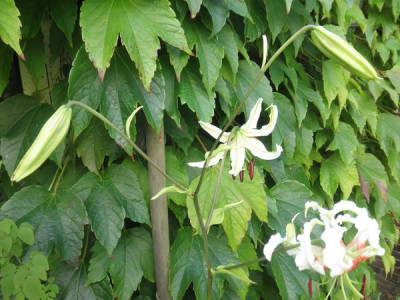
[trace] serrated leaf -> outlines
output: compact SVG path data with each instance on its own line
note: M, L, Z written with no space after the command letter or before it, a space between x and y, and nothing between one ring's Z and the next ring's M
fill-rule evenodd
M200 236L194 235L191 228L186 227L178 231L178 235L171 249L171 253L169 261L170 269L170 280L169 285L173 300L182 299L190 284L193 283L196 299L201 300L206 300L207 278L207 269L204 263L204 253L203 242ZM236 257L227 246L223 237L218 238L211 232L208 239L210 252L210 258L213 268L222 265L233 264L238 263ZM216 276L213 281L212 292L212 299L220 299L223 280L222 276Z
M17 164L32 144L44 123L51 115L53 111L50 106L46 104L40 105L34 103L31 98L25 96L17 95L1 103L0 117L4 120L4 127L7 128L7 134L3 135L1 139L0 150L3 160L4 165L9 175L11 176ZM11 106L14 107L18 104L23 106L15 111L15 113L11 113L9 112L15 109L9 108L12 110L2 110Z
M342 68L340 65L331 60L323 61L322 71L322 75L325 95L328 101L328 106L330 106L333 100L338 96L340 111L345 104L348 92L346 88L347 83L350 77L350 73Z
M254 62L248 63L247 61L241 60L239 63L239 68L237 73L235 86L236 90L236 95L241 101L248 91L251 85L254 83L260 69ZM251 94L250 95L245 103L243 110L245 113L247 119L251 110L259 98L263 98L263 101L268 104L272 104L272 89L268 80L264 75L262 77Z
M212 18L213 26L212 33L213 35L219 32L225 24L226 20L229 15L229 10L227 6L227 3L223 0L203 0L203 4L207 9Z
M170 62L173 67L174 68L177 79L179 83L181 79L181 73L183 69L187 64L190 56L186 53L175 47L171 46L167 44L166 47L169 54L169 56Z
M346 123L342 122L339 122L337 129L335 133L334 138L326 150L334 151L332 150L338 150L342 159L345 164L348 164L353 161L355 152L359 143L352 127Z
M195 18L200 9L202 2L202 0L184 0L187 2L189 9L191 13L191 18Z
M263 34L267 29L267 20L265 11L265 7L259 1L255 0L247 0L246 3L250 16L251 14L251 19L244 19L245 26L244 30L245 36L248 39L252 42Z
M286 12L284 4L283 6L280 0L264 0L265 5L267 13L267 15L268 25L272 34L272 41L273 43L275 39L279 33L283 31L284 26L286 23L286 17L287 13Z
M235 79L238 70L239 64L238 53L238 49L237 42L235 37L235 33L229 25L225 25L217 35L219 43L224 47L224 52L227 59L232 70L232 73Z
M30 39L34 37L38 32L47 7L47 1L39 0L26 1L20 0L15 0L16 3L21 13L22 31L22 37L25 39Z
M216 96L209 96L207 92L202 83L200 75L198 71L198 65L194 62L190 62L183 71L182 75L182 79L179 85L179 96L181 100L182 104L187 104L191 110L195 112L199 119L206 122L210 122L214 112L215 103L214 98Z
M355 90L351 90L349 94L350 106L349 110L350 114L360 131L364 129L367 121L371 129L372 134L375 135L377 126L377 117L378 115L377 106L373 99L371 99L370 95L366 93L361 93L361 95L357 92ZM354 103L352 102L354 99Z
M400 65L395 65L392 69L387 71L386 73L390 81L393 85L398 93L399 91L400 93ZM400 5L399 6L400 8Z
M70 192L60 190L54 195L44 187L36 186L29 186L16 193L2 206L1 210L4 215L14 220L18 223L27 222L33 226L35 234L35 240L30 249L40 251L49 254L55 245L65 260L71 260L77 257L80 253L84 234L83 227L86 217L85 208L79 199Z
M228 205L233 205L224 211L224 218L222 225L227 235L229 244L234 251L242 240L245 235L252 212L254 212L261 221L267 222L267 212L266 197L263 188L263 179L256 170L252 181L246 175L243 182L237 180L233 180L229 173L229 165L227 162L222 173L221 182L215 204L215 209L222 208ZM209 169L206 173L203 179L203 183L198 195L200 211L204 219L209 214L218 176L220 164ZM189 218L193 227L200 233L200 228L197 219L192 198L188 196L186 200ZM199 176L191 182L190 189L193 193L198 183Z
M88 273L86 263L81 263L77 269L73 265L69 265L65 263L60 263L55 269L53 275L55 278L55 282L59 288L59 292L57 296L61 299L72 300L72 299L99 300L106 300L113 299L113 297L111 285L107 278L98 283L87 285L86 284Z
M98 174L98 171L101 166L102 165L109 146L112 141L109 136L102 122L96 118L93 118L88 126L82 133L79 137L76 143L76 150L79 157L81 157L84 164L91 172Z
M28 245L32 245L34 241L34 234L32 226L28 223L21 223L18 230L18 238Z
M13 57L13 53L11 49L2 42L0 42L0 57L2 58L0 62L0 96L1 96L9 81L9 77L11 68L11 65Z
M230 10L241 16L250 20L252 19L252 17L249 12L245 0L229 0L231 1L226 1L227 6L229 9Z
M172 147L166 147L165 152L166 168L167 174L176 180L185 187L189 186L187 174L185 169L186 163L185 159L182 153L178 152L177 150ZM182 194L172 193L168 194L168 198L175 202L177 204L182 206L186 206L186 195ZM173 184L167 180L166 186Z
M112 257L108 254L106 249L97 241L94 245L91 250L92 254L89 263L88 272L88 276L86 284L87 285L98 282L104 279L107 275L112 261Z
M376 135L379 142L380 147L385 153L388 157L390 148L394 146L396 153L400 151L400 118L394 115L386 113L382 113L378 115L378 119Z
M145 88L150 90L150 84L156 70L156 53L160 46L159 38L171 45L190 53L184 33L178 21L175 17L175 13L170 7L168 1L124 0L108 0L99 2L96 0L85 0L81 8L81 13L80 24L82 28L82 36L91 58L102 77L109 65L119 34L131 58L135 63L140 74Z
M209 96L211 96L214 87L219 76L219 71L221 67L224 54L224 49L218 42L215 37L210 37L210 33L208 31L201 23L186 20L183 24L190 48L194 45L196 46L196 56L198 57L200 66L200 72L202 75L202 80Z
M19 41L21 38L21 23L19 19L20 13L13 0L3 0L0 11L0 37L4 43L9 45L16 51L18 55L22 55L22 51L20 47Z
M83 45L77 53L75 59L74 59L68 80L68 97L69 99L81 102L96 110L99 104L103 89L101 82L93 65L89 59ZM93 115L82 108L77 106L72 106L73 111L72 116L72 126L74 130L74 138L77 138L88 125Z
M50 6L50 13L54 21L57 25L64 33L71 47L73 45L72 34L74 30L77 17L77 11L78 9L76 0L53 0L49 2Z
M352 191L353 187L359 185L359 179L357 169L354 161L347 165L340 159L339 153L335 153L328 158L323 160L321 165L320 174L320 181L322 188L328 195L332 199L339 185L343 193L342 199L348 199Z

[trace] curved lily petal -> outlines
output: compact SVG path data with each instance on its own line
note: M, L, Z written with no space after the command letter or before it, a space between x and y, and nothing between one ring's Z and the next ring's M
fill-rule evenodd
M212 158L211 159L208 165L208 166L212 166L217 164L223 157L224 153L222 152L216 155ZM203 168L205 163L205 161L200 161L202 162L189 162L188 165L192 167ZM206 158L207 156L209 152L207 152L206 154Z
M240 133L238 133L232 142L232 147L230 153L231 165L231 169L229 173L232 175L237 176L242 169L245 159L245 149L243 145L243 138L242 138Z
M248 121L243 125L242 124L241 129L246 130L251 130L255 128L256 128L259 117L261 112L263 98L259 98L256 103L253 107L250 113Z
M267 244L265 244L263 251L264 255L268 261L271 261L271 258L274 251L276 247L282 243L286 242L287 238L286 236L284 237L283 237L278 233L271 236Z
M220 134L222 130L215 126L209 123L199 121L200 126L208 133L213 137L216 139L217 139ZM224 132L220 140L221 143L226 143L228 140L230 133L228 132Z
M274 129L276 125L278 117L278 110L276 105L271 105L270 120L268 124L261 127L259 130L251 128L251 129L242 127L245 131L245 135L251 137L268 136Z
M280 145L276 145L276 151L269 151L267 150L262 142L254 138L251 138L245 137L243 138L245 147L250 150L250 151L253 155L258 157L264 160L270 160L275 159L279 157L283 150L281 146Z

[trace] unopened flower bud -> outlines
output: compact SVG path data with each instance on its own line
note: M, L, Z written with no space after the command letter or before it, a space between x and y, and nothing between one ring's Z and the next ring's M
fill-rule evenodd
M239 176L240 182L243 182L244 178L244 172L242 169L239 173Z

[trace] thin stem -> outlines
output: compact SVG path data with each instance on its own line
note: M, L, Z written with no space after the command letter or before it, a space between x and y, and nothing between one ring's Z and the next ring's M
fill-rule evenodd
M332 292L334 287L337 280L337 277L334 278L336 279L334 279L332 284L325 299L326 300L327 300Z
M54 176L52 181L48 189L49 192L52 188L56 180L58 173L60 169L58 167L57 169Z
M215 206L216 200L218 194L221 181L222 177L222 173L224 169L225 160L226 156L226 152L225 151L221 162L221 166L219 170L216 186L213 197L212 203L205 226L208 232L212 218L213 212Z
M198 135L196 134L195 136L200 145L204 151L205 152L207 152L207 149L202 141Z
M58 177L54 187L53 195L55 195L57 193L59 185L63 176L63 174L65 170L69 160L67 158L62 169Z
M340 276L340 280L342 293L343 295L345 300L348 300L347 297L344 286L343 280L343 276Z
M90 232L90 225L88 224L86 228L85 237L85 242L84 249L82 253L81 260L83 261L85 259L88 247L89 238Z
M172 177L162 170L158 165L154 163L154 161L143 152L130 138L110 121L102 115L95 110L85 104L78 101L76 101L70 100L67 105L71 106L72 105L77 105L81 107L95 116L112 128L114 130L132 146L136 152L149 162L152 165L166 178L172 183L181 189L186 191L188 189L187 188L183 186Z
M346 281L347 285L353 293L353 294L361 299L365 298L364 297L354 286L351 281L349 277L348 273L345 273L345 274L341 276L344 277L345 281Z

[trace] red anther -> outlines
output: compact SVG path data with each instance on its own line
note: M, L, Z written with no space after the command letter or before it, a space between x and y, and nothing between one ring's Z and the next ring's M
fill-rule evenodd
M254 160L251 160L248 164L248 168L249 176L250 180L252 180L254 176Z
M366 276L364 273L363 277L363 281L362 284L361 293L364 297L365 296L366 282Z
M244 178L244 172L242 169L239 173L239 176L240 182L243 182Z
M235 180L236 178L236 176L234 175L232 175L232 179Z
M309 278L308 285L308 290L310 298L314 297L313 296L312 285L312 280L313 279Z

